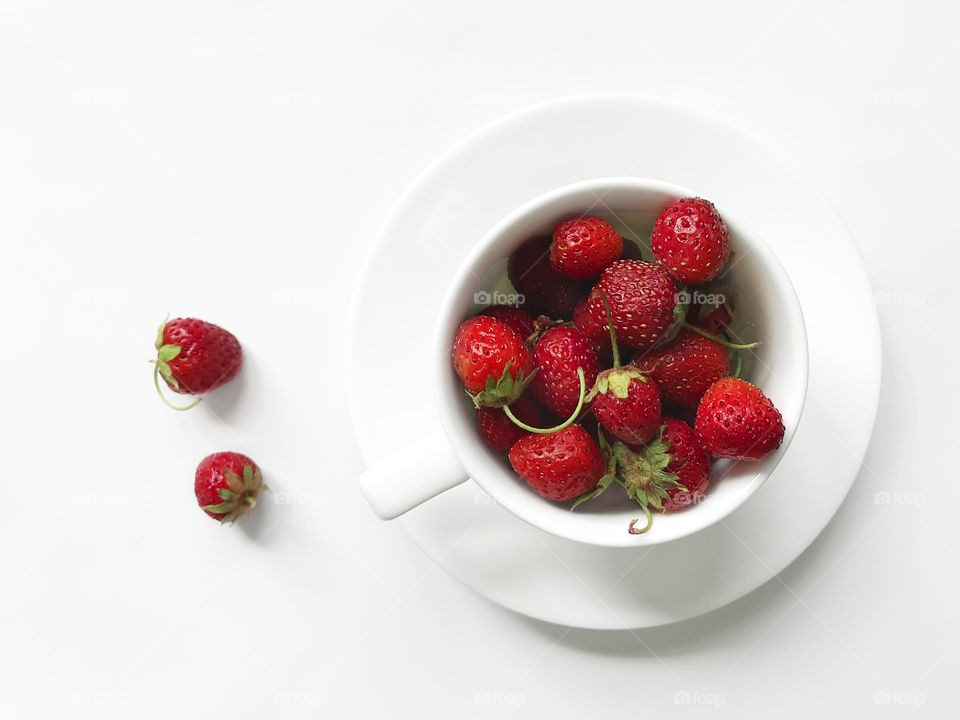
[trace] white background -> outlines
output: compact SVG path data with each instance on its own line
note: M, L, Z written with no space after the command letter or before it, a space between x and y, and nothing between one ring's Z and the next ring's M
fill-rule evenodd
M778 716L945 717L956 704L957 570L956 355L960 98L957 84L956 5L930 2L678 3L648 2L430 3L266 2L4 2L0 6L0 301L3 311L2 516L0 526L0 716L5 718L210 716L262 717L759 717L776 704ZM581 631L534 622L492 605L450 579L395 526L374 520L355 486L362 465L345 410L345 317L358 263L392 203L434 158L465 135L510 111L560 95L631 90L674 97L718 112L749 128L816 179L851 227L880 300L885 367L880 413L865 467L833 523L797 562L753 594L708 615L676 625L631 633ZM238 380L187 414L164 409L152 388L150 359L156 327L167 314L208 318L234 331L245 347L245 369ZM222 529L194 506L192 472L202 456L222 448L247 452L260 463L275 494L244 522ZM876 492L896 493L902 502L878 506Z

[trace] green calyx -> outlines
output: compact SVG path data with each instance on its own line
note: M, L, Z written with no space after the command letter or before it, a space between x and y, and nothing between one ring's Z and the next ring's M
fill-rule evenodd
M675 474L667 472L666 468L672 460L669 443L662 439L663 425L657 438L649 443L641 450L635 450L618 440L611 447L602 432L598 435L600 448L607 461L607 471L596 487L576 500L571 509L602 494L614 481L624 488L628 496L640 505L646 517L646 525L642 528L636 528L639 518L632 521L628 529L631 534L642 534L648 531L652 525L652 510L662 510L663 504L669 497L668 491L676 489L686 493L687 488L680 484Z
M598 394L605 394L610 393L621 399L626 399L628 395L628 389L631 381L635 379L647 383L647 377L637 368L631 365L617 367L604 371L598 375L595 385L587 396L586 402L592 402Z
M472 400L477 408L490 407L503 407L515 401L529 384L536 373L536 369L528 375L524 375L523 371L519 371L515 378L510 371L512 360L507 362L499 379L495 380L492 376L488 376L484 390L474 394L467 391Z
M639 452L627 449L623 452L621 467L623 485L628 495L638 503L644 511L647 522L644 528L638 530L633 522L628 530L632 534L641 534L649 530L652 524L651 509L662 510L663 504L669 497L668 490L675 489L686 492L686 488L678 482L677 475L665 471L672 459L669 451L669 445L659 437Z
M166 325L165 321L159 328L155 344L157 351L157 357L156 364L159 374L163 377L164 381L174 389L179 391L179 384L177 380L173 375L169 362L178 356L181 351L181 347L177 345L167 344L163 344L163 335Z
M223 477L227 487L218 490L218 494L221 499L220 503L202 506L202 509L211 513L224 514L220 520L221 524L231 523L240 517L250 512L256 505L261 492L270 490L262 481L262 475L259 468L255 469L249 465L244 465L242 477L232 470L228 469L224 470Z
M154 362L154 381L158 394L163 402L172 409L180 411L187 410L199 403L201 398L197 398L187 406L175 406L166 399L160 387L159 380L161 376L168 386L178 392L181 387L168 364L181 353L181 346L163 343L163 335L166 324L166 320L159 328L155 344L157 352L157 358Z
M592 402L598 394L613 393L618 399L626 399L628 395L628 390L631 380L636 379L644 383L648 379L635 367L631 365L621 366L618 345L613 327L612 314L608 299L602 290L597 290L598 294L603 304L607 321L607 328L610 334L611 345L613 357L613 368L602 372L598 376L593 387L586 398L586 402Z

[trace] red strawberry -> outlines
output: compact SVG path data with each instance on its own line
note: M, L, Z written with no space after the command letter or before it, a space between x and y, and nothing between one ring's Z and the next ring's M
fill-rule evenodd
M220 327L197 319L174 319L161 325L156 339L157 357L155 368L155 381L157 375L162 376L169 388L177 393L201 395L225 384L231 380L240 372L242 364L242 352L240 344L232 334Z
M508 278L518 292L524 296L525 307L531 308L531 312L541 312L554 317L569 315L577 298L582 294L584 289L581 282L561 275L554 271L549 261L551 237L538 237L527 241L514 251L509 258L507 268Z
M710 465L709 458L699 445L693 428L679 420L665 417L663 428L660 435L660 441L666 445L665 452L669 458L664 470L677 476L677 481L683 488L667 488L668 498L662 502L663 511L675 511L698 502L708 487L710 476Z
M782 441L785 430L780 413L760 389L748 382L735 378L725 378L714 383L705 393L698 408L695 423L695 429L701 447L714 457L748 460L758 459L778 447Z
M645 443L653 437L661 420L661 402L657 384L633 366L621 367L618 342L611 336L609 342L611 349L613 367L600 373L587 398L593 405L593 412L600 424L618 439L629 444ZM612 314L607 297L602 290L596 290L606 317L610 321Z
M501 408L495 407L476 408L476 418L479 434L486 444L495 450L508 451L517 440L529 433L512 422ZM518 419L530 426L537 427L541 424L541 413L536 403L528 394L524 394L510 405L510 409Z
M708 333L719 336L729 325L732 320L732 316L726 304L717 307L710 311L701 319L696 324Z
M563 418L568 417L575 411L581 395L578 368L583 370L586 390L590 389L596 380L599 368L596 352L588 337L574 327L563 326L551 328L541 337L534 350L533 357L537 372L532 381L532 390L541 403L550 411Z
M665 267L677 281L687 284L698 284L706 282L716 276L726 263L730 253L730 243L727 228L713 204L706 200L698 198L683 198L669 204L659 215L655 221L651 236L651 251L658 262Z
M530 434L518 440L509 451L509 459L512 467L537 493L551 500L564 501L573 499L595 487L605 472L606 463L595 441L578 425L574 424L552 434Z
M601 453L606 460L607 468L596 484L595 488L580 496L574 504L573 508L602 494L615 482L625 489L628 496L640 504L646 516L646 525L641 529L636 528L637 518L630 522L628 530L632 535L646 533L652 525L652 510L661 510L685 500L682 494L688 490L679 480L678 475L667 468L675 461L674 469L681 469L689 480L696 481L701 493L707 480L697 475L702 471L701 462L706 463L706 471L709 475L709 464L702 450L681 438L678 448L671 453L668 445L661 436L641 448L632 447L618 440L610 446L602 431L599 435ZM673 424L679 421L667 420L660 432L665 432L669 424L678 432Z
M634 368L629 366L605 371L599 376L596 386L598 391L593 402L593 411L598 421L615 437L628 444L639 444L647 442L654 436L661 422L661 401L657 383Z
M640 529L635 527L637 520L631 521L628 530L632 535L646 533L652 525L652 510L670 511L679 509L698 501L708 485L710 473L709 459L697 443L693 430L681 421L666 419L657 438L641 449L636 449L617 442L608 451L612 478L624 487L628 495L640 504L646 516L645 526ZM596 490L590 496L595 497L602 492L601 486L610 484L605 476Z
M533 360L523 338L514 330L499 320L484 316L478 316L461 323L453 343L452 356L453 367L478 407L508 404L519 397L533 370Z
M235 452L219 452L208 456L201 461L197 468L195 478L195 493L199 505L209 516L224 523L232 521L251 511L256 504L261 492L268 489L262 480L261 470L249 457Z
M606 295L610 304L617 341L622 345L635 348L649 347L663 338L682 317L683 305L678 303L677 289L671 277L658 265L634 260L618 260L604 270L589 296L587 309L595 323L606 326L606 315L599 291Z
M695 407L706 391L715 381L730 374L729 355L725 347L690 330L684 328L675 339L662 346L636 353L631 362L656 380L664 401L683 407Z
M525 340L529 338L534 332L534 321L528 313L516 307L505 305L491 305L478 314L499 320L513 329Z
M597 351L601 366L608 366L612 357L610 335L605 324L597 323L587 309L587 297L583 297L574 307L572 318L574 325L590 339Z
M623 245L621 237L611 225L603 220L592 216L582 216L565 220L558 224L554 230L552 243L550 247L550 263L554 270L566 277L577 279L584 279L597 276L606 267L621 256Z

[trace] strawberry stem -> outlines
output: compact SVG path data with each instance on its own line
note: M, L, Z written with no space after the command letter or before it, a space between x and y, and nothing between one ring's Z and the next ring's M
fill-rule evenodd
M614 367L615 369L621 367L619 354L612 317L612 312L607 298L605 294L602 290L598 289L597 292L603 304L607 321L607 327L610 334Z
M729 349L738 350L747 350L754 349L760 345L759 341L747 344L739 344L731 343L722 338L712 334L696 326L683 322L683 327L703 337L718 343Z
M574 422L579 415L582 409L586 392L584 370L578 366L577 370L580 387L578 403L572 415L562 423L553 427L544 429L531 427L517 418L512 412L509 405L504 405L503 410L509 419L520 428L532 433L541 434L548 434L558 432L564 429Z
M628 532L633 535L638 535L646 533L652 527L652 515L648 507L645 504L643 508L644 509L646 518L646 525L641 529L637 529L635 526L639 519L640 518L636 518L631 521L628 528Z
M159 383L159 363L155 363L154 376L155 386L162 401L169 407L175 410L180 411L188 410L195 406L200 402L202 398L198 397L189 405L180 407L172 405L166 398L161 390Z

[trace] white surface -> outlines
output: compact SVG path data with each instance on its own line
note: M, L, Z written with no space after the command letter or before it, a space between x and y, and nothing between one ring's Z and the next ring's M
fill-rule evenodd
M822 196L745 133L686 105L639 96L593 95L539 105L496 123L453 149L412 186L381 230L359 278L351 311L353 318L371 318L366 331L355 328L351 333L350 408L365 459L374 465L407 443L415 443L425 427L442 426L473 479L409 513L399 521L437 563L484 596L533 618L579 628L616 629L649 627L692 618L743 596L779 572L813 541L841 504L855 478L870 437L880 388L880 340L873 292L845 227ZM740 322L752 320L751 332L765 343L746 374L774 398L785 417L784 460L757 490L753 464L715 465L708 498L696 508L656 517L650 534L635 539L624 531L635 515L611 492L593 509L552 509L511 474L498 480L502 461L477 443L468 406L459 404L460 384L449 367L449 343L479 281L483 288L497 274L494 263L516 227L520 238L540 234L554 219L594 204L593 212L624 217L641 204L636 189L650 187L645 180L585 180L524 204L554 184L605 173L665 175L714 199L730 224L733 248L740 255L732 281ZM378 373L386 385L404 384L414 396L439 400L436 407L390 408L364 379ZM413 354L385 369L377 362L379 345L434 346L434 363L424 368ZM452 282L409 282L419 273L413 252L423 241L446 251L434 254L432 271ZM779 305L760 287L776 276L774 252L785 261L791 277L777 283L790 297ZM593 139L589 152L572 148L560 162L553 148L577 133ZM406 328L386 320L396 295L407 294ZM743 217L757 222L752 232L771 244L744 251ZM697 534L681 538L685 524L705 527L749 494L749 499L728 517ZM820 290L825 283L838 285L845 318ZM759 204L750 179L764 177L766 194ZM830 348L849 338L857 351L836 355ZM446 212L452 187L456 187L458 214ZM807 390L807 335L813 372ZM760 304L782 327L761 320ZM692 192L660 187L670 198ZM817 262L816 255L830 251L830 266ZM492 243L471 243L491 229ZM698 160L702 149L712 151L710 164ZM657 533L674 538L656 548ZM393 481L402 485L411 479L399 471ZM617 542L626 548L583 547ZM654 194L652 211L667 202ZM501 220L502 207L518 208ZM663 152L682 143L685 151ZM806 395L803 418L795 424Z
M952 639L958 632L955 429L954 338L958 179L957 9L944 3L801 3L787 9L764 4L590 3L494 3L463 10L451 4L213 3L7 3L0 6L0 302L6 311L2 458L6 511L0 530L4 587L0 608L0 715L14 717L164 718L189 706L197 717L221 708L236 717L400 716L435 717L650 715L758 717L776 701L782 716L945 716L956 701ZM362 465L345 412L341 338L355 261L398 196L425 166L455 141L506 112L558 95L602 90L658 93L701 104L755 131L818 180L856 236L881 303L885 376L877 428L863 472L834 521L803 556L773 581L733 605L689 622L634 634L579 631L525 620L480 598L441 571L395 525L380 523L367 508L354 481ZM236 331L248 355L237 386L187 415L165 410L153 394L147 362L156 325L166 313L204 316ZM245 527L219 528L192 505L191 472L206 453L229 446L258 460L282 504L265 504Z

